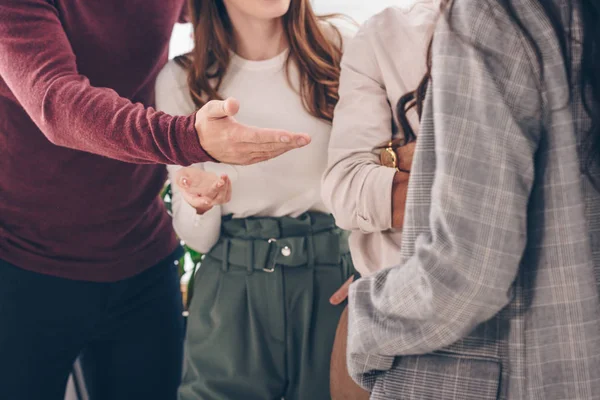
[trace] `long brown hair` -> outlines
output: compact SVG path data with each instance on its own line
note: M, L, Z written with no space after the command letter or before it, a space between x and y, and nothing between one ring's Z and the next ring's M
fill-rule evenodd
M309 0L291 0L290 8L283 18L284 31L289 45L289 52L285 67L290 85L290 64L294 63L298 67L300 85L298 89L305 109L314 117L330 122L333 118L333 110L339 98L338 94L342 40L340 32L334 25L327 22L337 37L338 43L329 39L323 29L325 21L332 16L316 17ZM189 0L189 10L194 29L194 50L190 53L179 57L175 60L188 71L188 82L192 99L199 109L209 100L220 99L219 90L230 63L230 51L234 46L233 28L222 0Z

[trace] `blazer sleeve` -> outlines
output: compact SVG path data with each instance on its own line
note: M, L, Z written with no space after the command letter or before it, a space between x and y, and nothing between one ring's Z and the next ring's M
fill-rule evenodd
M432 79L426 101L409 189L413 194L406 210L413 220L406 225L404 231L415 229L414 219L426 228L413 243L402 243L412 249L402 264L359 280L351 286L349 298L349 369L352 376L365 387L372 385L374 372L391 368L395 356L426 354L446 347L465 337L478 325L493 317L510 302L510 287L515 279L527 241L527 207L534 180L534 156L540 140L541 102L539 79L528 56L527 44L501 8L488 0L458 0L449 20L441 18L434 37ZM419 207L419 202L429 199L427 210Z

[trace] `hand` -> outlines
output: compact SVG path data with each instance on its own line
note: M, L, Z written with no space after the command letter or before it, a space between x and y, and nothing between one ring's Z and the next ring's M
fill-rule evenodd
M221 205L231 201L231 182L227 175L216 176L216 174L193 167L188 167L180 170L175 174L175 184L178 186L183 197L191 206L195 208L198 214L203 214L211 209L216 205Z
M399 147L395 149L398 161L398 169L406 171L410 171L412 167L413 158L416 145L416 141L413 141L403 146Z
M349 290L349 286L353 283L354 279L354 275L353 275L331 296L330 300L330 304L334 305L338 305L345 301L347 299Z
M230 98L224 101L210 101L196 113L196 129L201 145L208 154L220 162L239 165L247 165L269 160L294 149L308 145L312 139L306 134L298 134L276 129L264 129L242 125L232 117L238 113L240 105L237 100Z

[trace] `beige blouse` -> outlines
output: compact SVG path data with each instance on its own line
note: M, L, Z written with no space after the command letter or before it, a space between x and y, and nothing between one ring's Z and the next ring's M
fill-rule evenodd
M325 203L332 211L340 228L351 230L350 243L355 268L364 276L398 263L401 240L401 232L392 229L392 185L395 169L381 166L375 147L391 139L397 132L396 104L401 96L417 87L426 70L426 51L437 13L437 2L433 0L421 0L408 9L389 7L366 22L356 36L347 46L343 57L340 85L340 99L335 112L329 148L328 167L323 179L322 195ZM418 126L418 116L414 112L408 116L415 131Z

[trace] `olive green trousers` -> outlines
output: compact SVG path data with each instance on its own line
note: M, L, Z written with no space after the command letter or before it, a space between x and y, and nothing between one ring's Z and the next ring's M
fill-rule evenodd
M329 303L329 298L353 272L346 234L337 228L331 216L318 213L307 213L299 217L230 219L224 218L220 240L205 258L195 277L195 288L190 307L185 348L184 374L179 396L180 400L320 400L330 399L329 386L329 371L331 351L338 321L345 305L334 306Z

